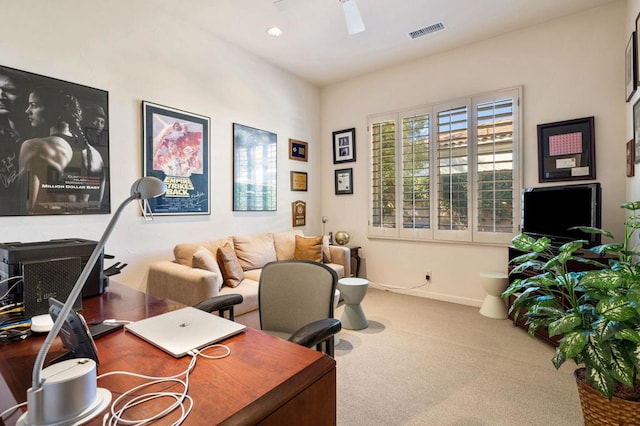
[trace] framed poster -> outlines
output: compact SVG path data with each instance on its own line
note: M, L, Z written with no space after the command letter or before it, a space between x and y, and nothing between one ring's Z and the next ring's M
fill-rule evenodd
M596 178L595 159L595 143L594 116L584 118L537 125L539 160L539 182L578 180L588 180Z
M289 159L307 162L308 160L308 143L301 141L293 139L289 139Z
M307 191L307 172L292 171L290 172L291 182L291 191Z
M355 129L355 128L348 129L333 132L333 160L334 164L356 161Z
M277 211L277 134L266 131L234 123L233 125L233 211Z
M335 170L335 195L349 194L353 194L353 168L348 168L346 169L341 169Z
M11 68L0 65L0 163L0 216L79 214L110 214L108 92L94 88Z
M163 181L167 187L166 195L148 200L151 212L156 215L191 215L210 214L209 168L210 132L210 119L207 117L152 103L143 100L142 105L143 124L144 176L153 176Z

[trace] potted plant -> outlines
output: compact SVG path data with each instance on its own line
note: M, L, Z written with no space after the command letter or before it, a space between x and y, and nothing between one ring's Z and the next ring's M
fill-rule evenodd
M611 424L640 424L640 401L640 394L639 373L640 363L640 268L637 233L640 228L640 201L621 204L627 211L623 242L604 244L588 250L603 257L587 258L580 256L587 241L579 240L568 242L556 250L551 250L551 240L546 237L536 239L524 234L517 235L512 241L513 246L525 253L512 260L511 274L518 276L504 293L504 297L517 295L510 309L516 319L521 315L525 318L532 336L539 327L545 329L550 337L562 335L552 360L556 369L569 359L584 367L575 371L586 424L599 424L597 418L614 419L615 415L636 416L634 421L625 416ZM572 273L571 262L588 263L593 270ZM611 232L596 228L576 227L587 233L597 233L613 239ZM614 403L623 404L612 408L617 413L601 413Z

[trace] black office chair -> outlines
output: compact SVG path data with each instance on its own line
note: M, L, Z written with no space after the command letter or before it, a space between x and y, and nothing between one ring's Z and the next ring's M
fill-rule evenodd
M196 308L211 313L218 311L218 315L224 318L227 311L229 315L228 319L234 322L234 306L243 302L243 296L239 294L231 294L227 295L221 295L212 297L204 300L193 306Z

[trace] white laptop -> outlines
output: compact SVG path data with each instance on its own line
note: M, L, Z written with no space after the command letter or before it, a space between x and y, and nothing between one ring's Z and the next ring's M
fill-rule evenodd
M125 325L128 331L177 358L184 356L191 350L201 348L220 341L246 330L246 326L192 307L186 307Z

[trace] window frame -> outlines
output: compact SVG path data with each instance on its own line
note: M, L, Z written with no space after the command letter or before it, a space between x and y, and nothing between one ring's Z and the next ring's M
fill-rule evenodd
M457 242L473 244L509 244L514 235L519 233L521 210L522 168L522 85L456 99L382 114L375 114L367 117L367 127L370 142L369 157L369 189L368 236L372 238L383 238L441 242ZM478 105L513 98L511 167L512 173L512 232L480 231L478 216L480 212L479 200L478 147ZM468 161L467 192L467 213L468 217L467 230L446 230L438 229L438 183L439 179L438 158L438 112L463 106L467 107L467 155ZM403 172L402 168L403 154L402 127L404 118L421 115L425 113L429 115L429 153L430 219L429 228L403 228ZM395 227L373 226L373 157L372 126L383 121L395 121L395 203Z

